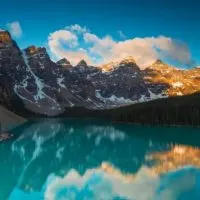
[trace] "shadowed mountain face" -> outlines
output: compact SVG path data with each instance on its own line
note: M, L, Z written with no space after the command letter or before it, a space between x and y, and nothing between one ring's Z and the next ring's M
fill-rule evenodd
M146 102L152 100L174 96L181 96L195 93L200 91L200 69L196 68L189 70L180 70L165 64L161 61L157 61L145 70L141 70L134 60L134 58L130 56L118 62L112 62L100 67L89 66L84 60L80 61L76 66L72 66L67 59L63 59L55 63L49 57L45 48L32 46L22 51L12 39L9 33L5 31L0 31L0 100L3 105L16 112L22 112L40 114L48 116L57 116L65 112L68 108L75 107L83 107L88 109L99 110L114 108L132 104Z

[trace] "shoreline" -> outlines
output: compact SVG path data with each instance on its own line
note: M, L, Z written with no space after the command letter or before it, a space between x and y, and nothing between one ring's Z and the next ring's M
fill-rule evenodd
M26 119L8 110L4 107L1 104L0 107L0 134L2 130L3 129L9 127L9 125L19 125L27 121L26 120Z

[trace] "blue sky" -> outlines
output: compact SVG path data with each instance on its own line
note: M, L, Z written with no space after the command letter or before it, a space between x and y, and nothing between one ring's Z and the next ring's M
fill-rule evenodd
M18 22L21 29L21 33L15 39L22 49L33 44L39 46L48 46L48 38L50 34L63 29L67 26L71 26L77 24L81 27L86 27L91 34L95 35L100 39L104 38L108 35L116 42L137 38L146 38L163 36L169 39L178 40L184 42L189 48L191 55L191 62L178 62L179 66L189 67L200 64L200 1L196 0L184 1L174 0L106 0L52 0L36 0L32 1L20 0L1 1L0 24L0 28L8 29L8 23ZM89 51L95 44L89 46L80 39L77 48ZM58 52L51 51L51 56L58 58ZM167 55L168 62L176 62L176 60ZM94 55L97 60L104 55L99 53L98 55ZM69 43L67 43L65 50L69 50ZM177 50L179 53L179 50L176 46L173 53ZM70 52L78 50L74 47ZM88 56L92 56L91 50ZM165 61L165 57L162 54L162 57ZM107 41L100 41L103 43ZM107 60L112 57L108 57ZM118 56L117 52L115 55Z

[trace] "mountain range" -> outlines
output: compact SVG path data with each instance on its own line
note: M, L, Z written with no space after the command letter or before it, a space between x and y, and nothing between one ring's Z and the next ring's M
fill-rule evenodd
M199 98L200 90L200 68L198 67L186 70L177 68L169 65L159 60L156 61L151 65L142 71L131 55L119 61L115 61L99 66L90 66L83 59L74 67L65 57L57 62L52 61L44 47L39 47L31 46L23 50L20 49L17 44L12 38L9 32L5 31L0 31L0 104L16 113L23 115L56 117L62 115L66 116L74 115L68 111L72 112L78 108L92 112L104 111L120 109L140 104L146 106L149 101L156 102L164 102L177 97L176 105L188 96L194 96ZM198 111L198 117L200 112L195 98L195 107ZM199 117L196 124L200 123Z

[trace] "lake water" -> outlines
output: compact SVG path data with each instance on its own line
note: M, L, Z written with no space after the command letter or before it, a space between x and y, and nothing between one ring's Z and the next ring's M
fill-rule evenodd
M102 121L73 119L69 120L58 120L50 119L48 120L39 120L31 121L13 129L14 139L0 144L0 200L8 199L11 200L40 200L44 199L51 200L158 200L200 200L200 129L190 128L145 127L136 125L113 124Z

